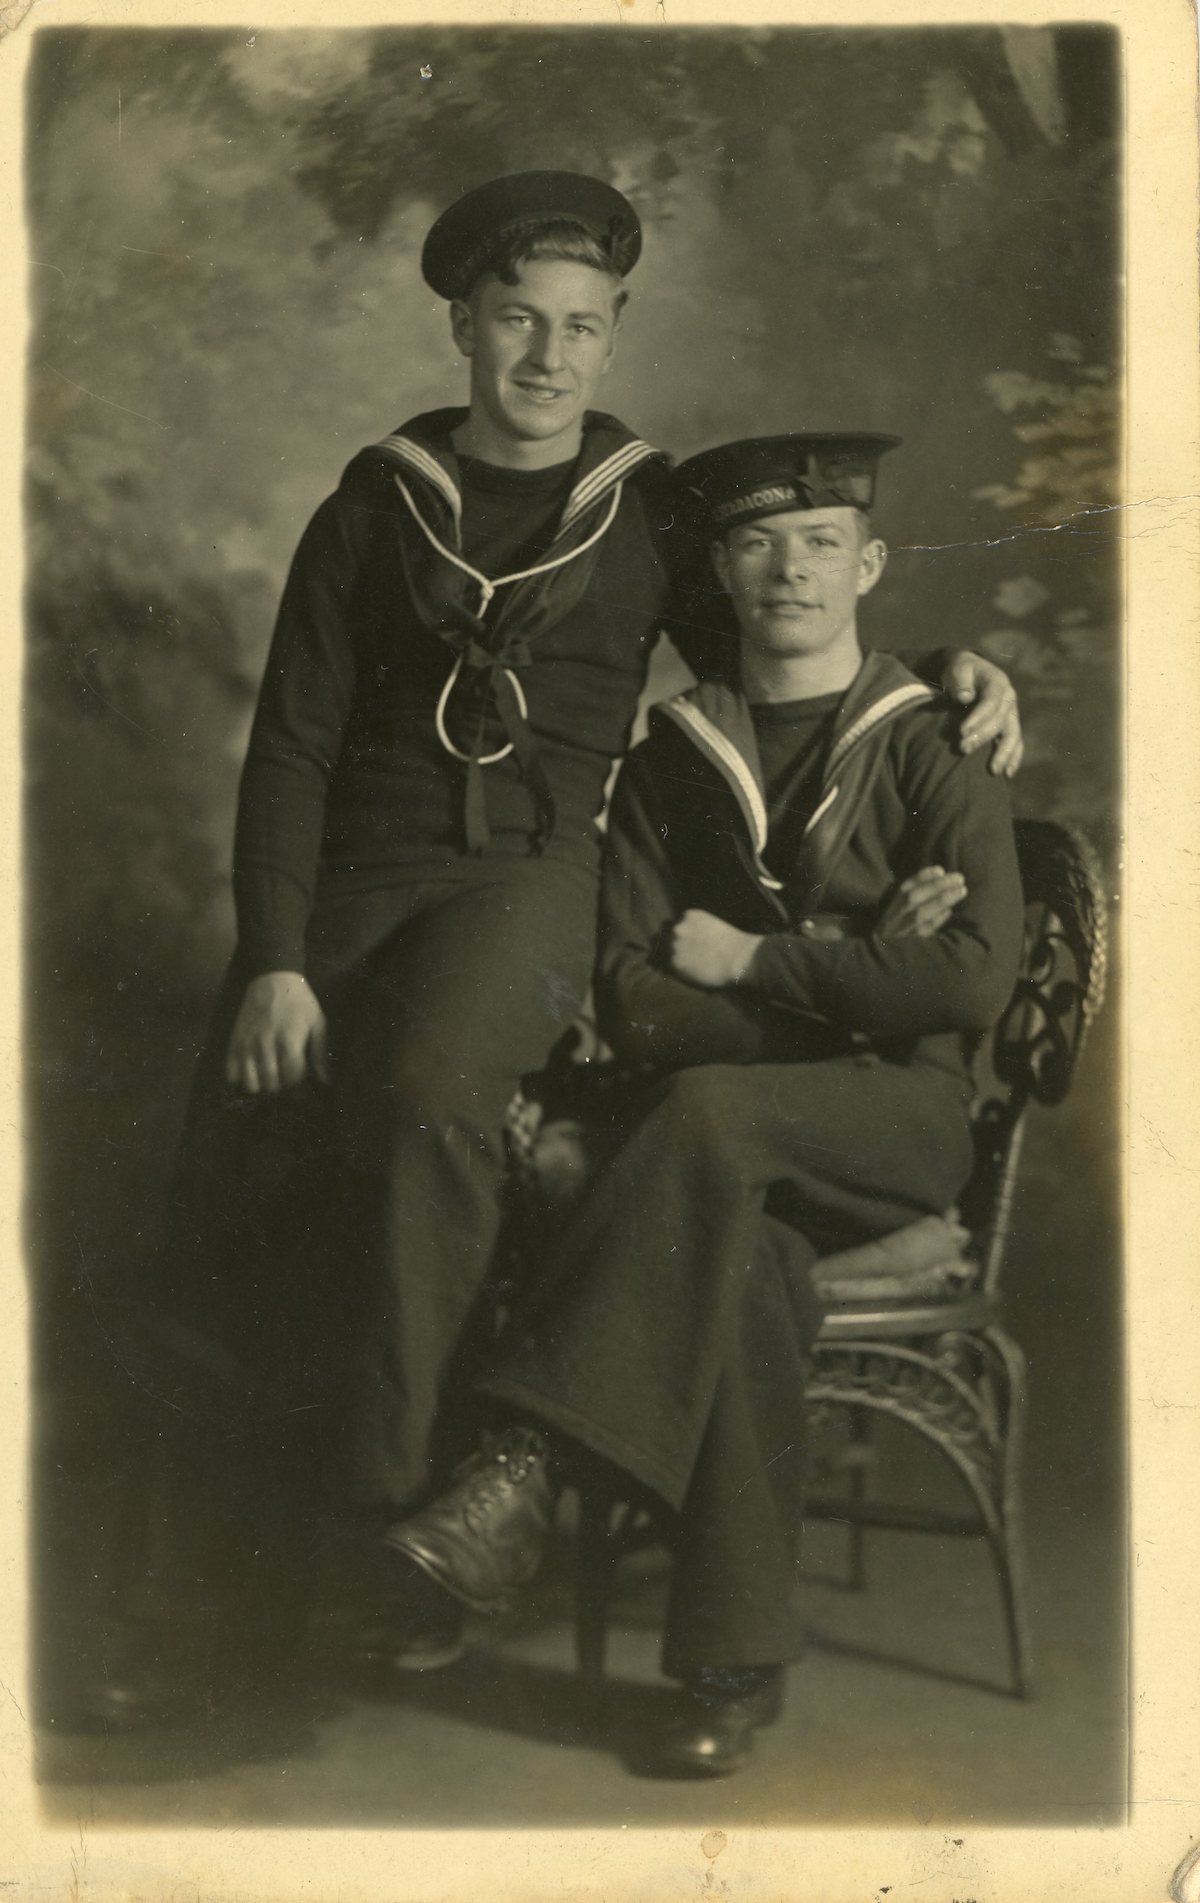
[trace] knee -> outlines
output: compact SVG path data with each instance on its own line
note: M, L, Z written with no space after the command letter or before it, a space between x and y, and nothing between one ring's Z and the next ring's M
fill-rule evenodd
M730 1085L730 1066L697 1066L675 1073L666 1081L653 1116L661 1140L712 1163L729 1149L733 1116Z
M361 1167L390 1167L400 1159L422 1153L457 1159L493 1160L501 1152L506 1091L429 1047L427 1040L420 1039L396 1048L378 1051L370 1068L341 1079L341 1133L347 1156Z
M387 1124L408 1124L438 1130L458 1124L469 1114L476 1093L469 1075L419 1044L390 1054L380 1073L376 1090L372 1093L375 1113Z

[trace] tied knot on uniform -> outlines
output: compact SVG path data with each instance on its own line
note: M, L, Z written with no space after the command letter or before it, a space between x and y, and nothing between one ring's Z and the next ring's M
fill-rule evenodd
M527 639L509 638L460 604L448 605L439 631L458 656L463 671L471 675L471 703L478 720L466 767L465 827L467 850L479 855L492 843L483 784L482 750L486 703L490 700L534 802L537 818L533 850L540 854L552 835L554 823L553 798L537 744L529 727L521 698L511 673L530 667L532 657Z
M484 619L458 602L445 606L437 631L452 649L462 657L464 667L474 670L491 670L504 667L523 669L530 665L532 656L528 641L519 637L505 637L501 629L490 627Z

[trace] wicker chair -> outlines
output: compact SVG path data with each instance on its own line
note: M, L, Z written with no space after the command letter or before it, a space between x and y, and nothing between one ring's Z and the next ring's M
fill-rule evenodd
M809 1516L849 1522L849 1584L865 1584L865 1529L890 1528L983 1537L989 1543L1001 1589L1013 1692L1027 1697L1032 1679L1025 1610L1020 1468L1027 1399L1025 1358L1004 1324L1001 1279L1026 1116L1030 1104L1057 1105L1066 1096L1087 1030L1102 1005L1106 970L1106 907L1095 857L1081 836L1049 821L1021 821L1016 830L1026 907L1025 952L1013 998L978 1057L973 1121L976 1161L960 1206L962 1230L947 1228L945 1256L891 1272L879 1262L879 1247L824 1260L814 1273L828 1313L816 1345L805 1400L812 1426L839 1415L848 1424L848 1442L838 1468L846 1479L844 1498L809 1501ZM669 1537L669 1528L651 1508L596 1482L579 1488L577 1654L581 1673L594 1683L603 1677L609 1608L616 1567L623 1556ZM586 1065L564 1092L561 1071L540 1100L536 1079L514 1106L509 1125L519 1182L551 1181L548 1203L560 1207L588 1168L588 1108L613 1080ZM900 1422L949 1459L965 1486L973 1511L959 1514L876 1502L869 1497L872 1419L882 1413ZM869 1280L859 1259L869 1255Z

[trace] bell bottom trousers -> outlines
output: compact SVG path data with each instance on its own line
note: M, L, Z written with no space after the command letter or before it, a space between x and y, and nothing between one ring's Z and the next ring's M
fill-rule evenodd
M167 1240L139 1304L157 1355L155 1437L163 1441L167 1530L158 1541L166 1555L190 1553L181 1571L204 1571L201 1548L242 1537L226 1509L235 1492L288 1493L392 1513L419 1500L465 1440L472 1350L501 1219L505 1110L522 1075L538 1070L586 998L595 952L596 874L584 864L492 859L468 876L319 895L310 932L308 973L329 1018L333 1081L252 1097L223 1083L224 1054L247 979L231 969L193 1087L169 1209Z
M802 1649L793 1589L802 1508L805 1360L822 1318L809 1271L817 1258L948 1206L971 1171L964 1085L949 1072L856 1056L805 1064L697 1067L664 1080L647 1114L594 1178L525 1288L481 1391L575 1440L648 1490L676 1516L675 1558L663 1658L668 1674L684 1677L701 1665L752 1665L786 1661Z

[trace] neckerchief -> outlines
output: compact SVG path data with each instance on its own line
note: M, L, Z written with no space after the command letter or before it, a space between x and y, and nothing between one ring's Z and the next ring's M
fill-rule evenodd
M441 410L415 419L375 447L388 463L400 500L400 544L410 598L421 621L445 642L456 656L438 702L435 718L440 744L466 764L465 828L468 850L479 853L490 843L482 769L514 753L537 810L534 851L543 850L555 827L552 794L528 720L521 675L532 663L531 644L579 603L591 578L603 539L619 509L624 481L642 465L663 455L608 416L588 412L575 478L550 545L537 562L514 574L487 577L462 556L462 497L457 460L450 445L451 431L466 419L465 410ZM475 737L469 749L456 746L447 728L447 708L461 680L477 713ZM482 752L484 726L490 707L502 723L506 743L489 755Z

